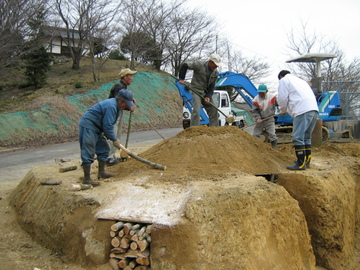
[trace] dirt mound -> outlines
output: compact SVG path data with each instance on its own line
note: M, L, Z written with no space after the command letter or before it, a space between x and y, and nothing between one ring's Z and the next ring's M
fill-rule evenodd
M139 155L143 158L166 166L168 168L164 172L167 176L174 175L179 179L183 177L207 176L235 172L237 173L242 172L247 174L256 175L276 174L284 168L289 159L289 155L284 155L280 151L272 149L269 144L263 142L236 127L230 126L216 127L199 126L185 129L176 136L166 140L156 145ZM126 176L133 173L137 174L146 170L147 164L142 164L135 160L129 160L117 169L117 173L122 176Z

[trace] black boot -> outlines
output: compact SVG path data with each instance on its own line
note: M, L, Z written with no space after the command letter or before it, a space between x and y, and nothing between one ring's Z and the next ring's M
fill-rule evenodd
M292 166L287 166L287 169L292 170L305 170L306 157L305 150L305 146L295 146L295 152L297 159L296 164Z
M311 145L305 145L305 149L306 161L305 167L308 168L310 168L310 163L312 155L311 154Z
M98 164L98 170L99 168L98 175L98 179L103 178L109 178L115 176L115 174L112 174L105 172L105 169L106 161L100 161L99 159Z
M271 145L273 149L277 149L277 140L273 141L271 141Z
M90 175L91 169L91 165L86 165L84 166L83 167L84 175L84 179L82 183L85 184L89 184L95 186L99 186L101 182L95 181L92 180Z

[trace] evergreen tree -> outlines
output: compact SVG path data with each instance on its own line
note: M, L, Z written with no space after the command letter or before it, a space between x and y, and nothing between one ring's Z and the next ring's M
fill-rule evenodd
M33 85L37 89L46 83L47 72L50 68L51 58L44 47L39 48L34 50L28 53L23 57L25 60L25 76L27 77L27 81L29 85Z

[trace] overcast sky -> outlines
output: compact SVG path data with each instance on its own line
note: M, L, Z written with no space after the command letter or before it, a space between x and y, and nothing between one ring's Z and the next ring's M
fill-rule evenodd
M356 57L360 58L360 0L304 0L300 1L288 0L254 0L250 1L234 0L188 0L188 4L207 12L208 14L216 17L216 21L222 26L222 34L230 40L235 48L241 50L245 56L251 57L256 56L265 58L273 70L273 76L276 76L281 69L289 68L285 61L297 55L289 57L285 47L288 45L287 37L291 29L296 29L301 27L301 22L307 22L307 30L311 31L309 35L315 33L336 40L339 48L345 53L346 59L350 60Z

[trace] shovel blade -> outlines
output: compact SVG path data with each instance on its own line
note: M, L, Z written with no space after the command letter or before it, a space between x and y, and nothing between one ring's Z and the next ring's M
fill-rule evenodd
M234 122L235 121L235 117L233 115L229 115L226 119L226 122L230 124Z

